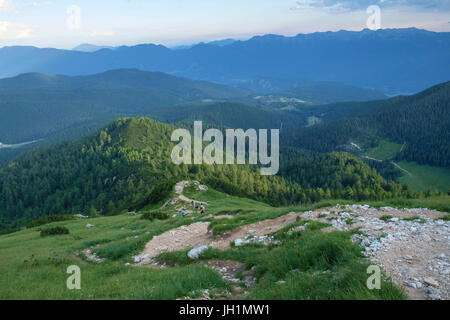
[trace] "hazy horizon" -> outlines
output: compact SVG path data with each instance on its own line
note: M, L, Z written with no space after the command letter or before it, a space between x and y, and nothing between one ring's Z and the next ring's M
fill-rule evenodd
M367 28L367 21L370 16L367 10L370 5L377 5L380 9L380 29L413 27L430 31L445 32L450 31L449 15L450 11L450 2L443 0L367 0L362 1L350 0L302 0L298 1L284 0L214 1L197 0L193 1L175 0L123 0L90 2L85 0L57 1L0 0L0 47L19 45L25 45L70 49L84 43L109 46L132 45L143 43L154 43L170 47L230 38L244 40L257 35L274 34L289 36L305 33L346 30L359 31Z
M270 35L288 37L295 37L302 34L306 35L310 34L319 33L328 33L330 32L335 33L343 31L346 32L361 32L368 29L364 28L360 30L350 30L344 29L332 31L332 30L310 32L304 33L301 32L296 34L291 35L287 35L275 33L267 32L269 33L256 34L243 38L232 37L203 40L201 39L197 41L181 43L172 45L166 45L162 43L154 42L145 42L130 44L124 44L112 45L105 43L85 42L76 44L72 47L68 48L46 46L30 45L25 44L23 45L10 45L0 46L0 49L4 47L25 46L30 46L39 48L43 49L47 48L51 48L61 50L73 50L77 47L83 45L90 45L100 47L106 47L117 48L122 46L126 46L131 47L141 45L161 45L166 47L170 49L175 49L181 47L186 47L188 48L199 44L204 43L218 42L226 40L247 41L255 37L260 37ZM450 31L436 31L413 27L406 27L402 28L383 28L374 31L387 30L393 30L410 29L414 28L425 31L438 33L441 32L450 32Z

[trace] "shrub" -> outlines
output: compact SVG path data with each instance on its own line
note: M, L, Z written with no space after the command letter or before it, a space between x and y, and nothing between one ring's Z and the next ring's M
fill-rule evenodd
M137 201L128 208L131 211L137 211L143 208L147 205L152 204L156 204L164 200L169 197L174 187L175 183L173 180L170 180L159 184L155 186L151 192L147 197L143 197Z
M148 203L152 204L156 204L170 196L174 186L174 181L167 181L155 186L155 187L150 194L147 199Z
M17 231L21 231L20 230L19 228L12 228L8 229L0 230L0 235L5 235L17 232Z
M95 254L102 258L106 258L114 261L122 258L131 253L136 251L139 248L141 243L140 239L132 239L128 241L127 240L117 241L108 244L103 247L94 250Z
M150 220L148 221L153 221L154 219L165 220L169 218L169 215L166 213L159 211L147 211L142 214L141 219Z
M46 224L48 224L54 222L62 221L71 220L75 219L75 217L71 215L54 215L52 216L48 216L37 219L32 221L26 225L27 228L31 228Z
M40 235L42 237L53 235L58 235L69 234L69 230L65 227L57 226L59 227L54 227L46 228L41 230Z

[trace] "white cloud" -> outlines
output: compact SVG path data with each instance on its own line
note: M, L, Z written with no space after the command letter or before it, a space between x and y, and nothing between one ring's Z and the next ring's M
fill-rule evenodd
M450 0L298 0L292 10L315 9L324 9L330 11L342 11L361 10L366 8L371 5L378 5L382 7L393 7L402 6L429 9L450 10Z
M11 0L0 0L0 12L3 11L13 11L17 12L18 10L19 9L31 7L35 8L38 7L42 7L51 4L51 2L47 1L39 1L27 2L20 4L16 4Z
M11 0L0 0L0 11L10 11L14 9L14 5Z
M24 24L14 24L10 22L6 21L0 21L0 39L18 39L30 37L33 32L34 32L34 28Z

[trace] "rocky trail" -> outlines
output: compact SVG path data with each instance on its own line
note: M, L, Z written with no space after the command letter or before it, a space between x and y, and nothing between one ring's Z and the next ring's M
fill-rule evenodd
M359 229L363 234L353 234L353 241L358 242L364 249L365 255L375 264L381 267L396 284L403 287L411 299L450 299L450 223L441 219L445 214L437 211L422 208L410 209L399 209L387 207L377 209L366 206L354 205L350 206L346 205L306 212L301 215L302 218L316 220L330 223L333 225L323 231Z
M214 238L212 232L208 228L210 222L197 222L187 226L183 226L166 232L153 238L146 246L143 252L138 256L139 262L151 259L164 252L178 251L201 246L206 246L223 250L230 248L231 243L234 242L237 246L252 242L269 242L274 240L266 235L268 235L279 230L285 226L294 222L300 213L290 213L274 219L265 220L239 227L231 231Z
M180 202L186 204L191 204L191 199L190 199L183 195L184 188L190 186L190 182L188 181L180 181L182 182L178 182L175 186L175 193L177 196L165 202L161 208L162 209L166 208L169 205L179 204ZM197 185L198 190L207 190L207 187L198 183L194 184ZM207 206L208 204L209 203L205 202L196 201L196 204L203 205ZM191 213L189 210L187 213Z
M381 267L396 284L403 287L411 299L450 299L450 222L440 219L446 214L437 211L424 208L406 209L398 209L389 207L373 208L367 205L351 205L337 206L306 212L292 212L274 219L265 220L241 226L220 236L214 237L209 227L209 222L198 222L171 230L155 237L147 243L142 253L134 257L136 265L156 264L154 258L164 252L178 251L193 248L200 254L209 247L224 250L229 248L233 241L236 247L253 242L266 243L279 241L269 235L296 221L298 216L302 219L319 221L328 223L332 226L321 230L325 232L336 230L343 231L358 229L362 232L353 235L352 240L360 244L364 249L365 255L375 264ZM182 195L182 190L180 186L178 195ZM296 229L304 229L304 225ZM230 274L222 276L230 278Z

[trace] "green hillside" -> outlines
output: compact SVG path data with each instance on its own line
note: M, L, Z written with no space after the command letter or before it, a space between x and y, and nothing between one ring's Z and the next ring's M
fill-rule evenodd
M381 140L377 146L369 150L365 153L366 156L379 160L386 160L394 158L402 149L402 145L397 143L395 143L385 140Z
M350 155L335 153L328 155L294 149L281 149L279 176L261 176L258 167L246 165L174 165L171 161L171 152L175 143L170 141L170 136L175 127L145 118L127 118L118 120L96 133L77 141L39 148L24 154L0 170L0 206L2 227L15 227L42 216L95 211L107 216L144 205L149 202L153 191L162 182L182 179L187 177L204 181L213 187L231 194L243 196L278 206L293 203L310 203L325 199L338 198L361 200L377 200L402 196L413 196L411 191L393 182L384 179L362 161Z
M402 177L399 179L400 183L409 185L413 190L418 191L426 191L430 189L430 188L444 192L450 191L450 169L445 168L426 165L420 165L413 162L402 161L397 163L404 171L402 171Z
M206 124L218 127L239 128L246 129L251 128L278 129L291 130L299 127L305 125L305 116L299 112L293 112L285 111L264 107L248 105L237 102L221 102L223 103L200 104L181 106L174 108L160 108L149 111L149 116L154 119L164 122L175 123L184 123L192 125L194 121L202 121Z
M404 97L398 97L374 103L378 104L359 115L295 130L284 141L288 145L319 152L344 151L361 157L387 179L393 179L411 186L414 190L435 189L446 191L448 187L447 170L450 166L450 146L448 142L450 138L450 105L450 81L429 89L416 95ZM399 161L410 163L411 170L417 172L413 179L397 166ZM439 172L444 173L436 179L432 178L439 176Z
M362 115L300 129L293 133L287 143L298 147L323 152L329 152L335 150L358 152L371 149L378 146L380 141L387 140L405 146L397 158L420 163L445 167L449 167L450 149L448 142L450 138L450 82L447 82L412 96L392 98L379 103L379 105ZM354 144L360 145L360 151Z
M194 102L201 103L205 99L216 101L244 98L251 95L250 91L226 86L174 77L161 73L146 72L135 70L114 70L100 74L89 76L70 77L62 76L50 76L39 74L25 74L17 77L0 80L0 141L12 144L52 136L60 132L87 126L98 128L119 117L124 116L146 115L150 109L158 107L166 107Z
M295 88L286 94L289 97L294 97L316 104L322 104L349 101L359 101L380 100L388 97L379 91L352 86L334 82L310 81L302 81L297 84Z
M231 261L254 268L257 282L245 296L250 299L405 299L404 293L383 276L381 290L368 290L366 284L368 263L361 257L361 248L350 241L351 232L321 233L326 224L314 223L303 232L289 235L288 230L299 225L296 221L277 233L281 242L275 246L252 245L221 250L210 250L198 261L186 260L186 251L163 254L157 260L169 265L165 267L133 267L133 256L142 251L148 241L153 237L173 228L204 221L217 221L212 228L216 230L233 229L253 222L282 216L293 210L302 212L332 203L320 203L313 207L296 207L276 208L248 199L231 196L211 189L200 193L190 188L186 194L211 204L208 208L209 217L193 214L186 217L177 216L153 221L142 219L144 214L103 217L77 218L25 229L15 233L0 236L0 270L1 274L0 299L174 299L186 297L200 297L207 288L212 298L228 299L242 295L240 288L246 288L243 280L233 285L203 263L207 260L216 259ZM78 265L81 270L81 290L66 290L67 275L66 270L69 265ZM70 234L41 237L39 231L56 227L66 227ZM93 262L82 253L86 248L95 247L94 251L101 262ZM233 219L211 219L223 215L223 211L236 215ZM298 261L299 275L293 275L291 271L293 261ZM302 256L298 258L295 249L301 249ZM289 283L286 287L279 284L284 279ZM343 280L336 285L336 276ZM310 264L311 259L322 264ZM287 290L291 286L295 286L296 290ZM166 212L174 212L171 206Z

